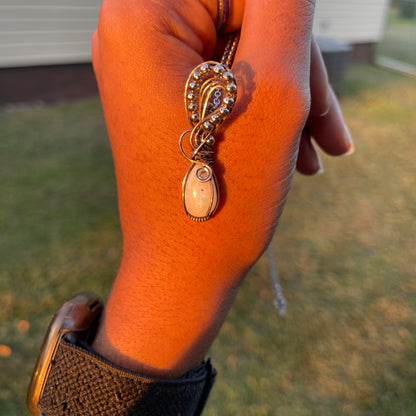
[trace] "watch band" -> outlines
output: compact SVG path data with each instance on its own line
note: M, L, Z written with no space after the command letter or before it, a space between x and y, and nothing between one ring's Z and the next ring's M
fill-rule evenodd
M94 351L84 342L72 343L63 338L58 345L48 376L45 387L38 403L38 408L43 416L105 416L109 415L114 416L197 416L201 414L216 376L216 371L208 360L197 368L176 379L165 379L150 377L120 367L112 363Z

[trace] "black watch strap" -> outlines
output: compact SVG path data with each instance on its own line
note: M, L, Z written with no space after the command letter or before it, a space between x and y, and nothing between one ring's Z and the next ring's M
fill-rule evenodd
M90 348L87 344L81 343L76 345L62 338L57 348L43 393L38 404L38 408L43 416L107 416L143 416L196 416L201 414L216 376L216 372L209 360L180 378L174 379L162 379L149 377L120 367L110 362Z

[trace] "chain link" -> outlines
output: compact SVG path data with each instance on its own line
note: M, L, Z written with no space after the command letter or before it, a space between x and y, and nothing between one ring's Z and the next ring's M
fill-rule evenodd
M230 35L226 46L222 57L220 62L230 68L233 62L238 45L240 37L240 32L235 32Z

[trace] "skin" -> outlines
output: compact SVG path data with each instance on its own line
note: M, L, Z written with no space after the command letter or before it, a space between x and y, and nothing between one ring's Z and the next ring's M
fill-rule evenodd
M216 0L104 0L92 43L93 61L113 153L117 182L120 217L123 234L123 254L120 269L112 287L93 347L113 362L153 376L177 377L200 364L218 332L245 275L267 246L274 232L290 186L295 167L305 174L315 173L322 168L311 137L328 153L336 155L351 151L352 145L335 97L330 90L320 54L310 36L315 2L308 0L234 0L227 31L241 28L241 37L233 68L239 87L237 104L217 139L215 169L219 180L221 203L213 218L203 223L193 222L185 215L180 197L182 180L189 165L178 150L178 137L188 126L183 103L183 92L187 76L195 66L213 56L217 47L215 24L218 10Z

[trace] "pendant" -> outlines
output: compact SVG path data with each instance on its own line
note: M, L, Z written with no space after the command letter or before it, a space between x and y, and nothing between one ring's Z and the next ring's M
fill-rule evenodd
M190 74L185 89L185 107L191 128L183 132L179 140L179 147L182 154L191 163L182 183L182 201L187 215L194 221L206 221L215 213L219 202L219 192L218 183L212 168L214 153L214 133L231 112L235 102L237 93L236 81L234 76L226 65L210 61L197 66ZM188 152L184 150L183 138L189 134Z
M214 173L211 167L197 163L192 163L188 170L182 184L182 199L183 205L187 214L192 220L201 222L209 219L215 211L219 202L219 197L218 184Z

